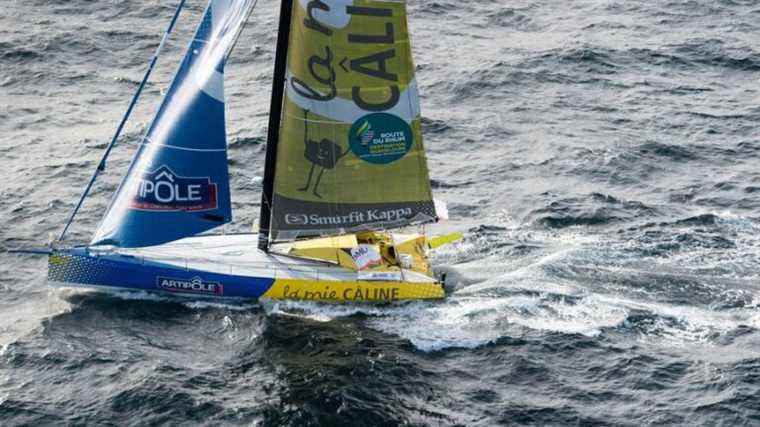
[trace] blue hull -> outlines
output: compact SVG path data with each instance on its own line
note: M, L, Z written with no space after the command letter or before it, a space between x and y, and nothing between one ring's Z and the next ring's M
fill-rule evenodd
M184 268L155 262L145 262L134 257L124 255L108 256L93 255L84 249L77 248L64 250L54 250L49 256L48 280L59 285L83 286L164 293L178 296L247 299L259 299L274 283L274 278L238 276Z

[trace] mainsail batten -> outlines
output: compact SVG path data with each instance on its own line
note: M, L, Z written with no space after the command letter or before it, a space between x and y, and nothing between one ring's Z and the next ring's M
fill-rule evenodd
M274 189L271 201L271 236L273 240L290 240L294 238L392 228L435 221L436 217L422 140L419 103L406 19L406 6L404 1L355 0L300 0L294 3L291 15L285 90L274 172Z
M255 4L255 0L210 0L195 35L155 118L138 150L128 171L92 240L92 245L109 244L122 247L137 247L161 244L199 233L214 228L232 220L227 162L223 80L225 62L250 12Z

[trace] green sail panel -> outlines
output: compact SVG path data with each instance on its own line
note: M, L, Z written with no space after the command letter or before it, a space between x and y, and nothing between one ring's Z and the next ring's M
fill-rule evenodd
M277 151L272 206L272 240L290 240L294 238L393 228L436 221L436 217L422 137L418 91L416 83L404 1L346 0L296 0L293 5L287 63L286 85Z

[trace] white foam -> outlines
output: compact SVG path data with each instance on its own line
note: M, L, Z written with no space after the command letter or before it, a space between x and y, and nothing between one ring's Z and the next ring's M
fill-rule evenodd
M420 350L429 351L458 347L470 348L488 344L503 337L520 337L532 330L598 336L606 329L624 326L633 310L648 313L655 319L651 324L636 325L639 339L677 347L695 344L712 344L717 336L722 336L742 326L760 328L760 312L755 308L760 302L760 296L755 297L751 307L723 310L715 310L708 307L682 306L658 302L655 295L648 299L646 290L635 289L642 299L618 296L619 286L614 283L598 283L559 278L547 271L547 267L563 268L576 264L594 271L596 266L605 272L618 271L627 276L652 273L652 265L638 264L630 265L624 254L615 253L614 246L624 246L624 242L604 242L595 236L584 236L576 230L568 233L529 233L530 237L541 242L538 252L505 263L503 257L480 259L456 266L456 271L465 274L484 275L486 279L457 290L444 303L421 306L414 312L403 313L393 312L370 320L371 327L407 339ZM488 240L469 239L461 248L465 250L482 251L480 244L488 244ZM505 239L525 239L526 234L514 228L504 230ZM740 228L753 224L722 213L721 218L736 222ZM491 262L497 259L501 265L494 267ZM715 292L726 290L717 286ZM696 268L703 267L698 264L690 264ZM701 283L706 289L710 284Z
M233 302L202 301L189 301L181 303L188 308L199 310L212 309L221 309L235 311L249 311L259 307L259 304L247 304L241 303L237 304Z
M45 319L71 311L72 305L62 300L52 293L46 292L32 292L21 299L8 303L3 304L0 319L0 354L4 354L10 344L37 330Z

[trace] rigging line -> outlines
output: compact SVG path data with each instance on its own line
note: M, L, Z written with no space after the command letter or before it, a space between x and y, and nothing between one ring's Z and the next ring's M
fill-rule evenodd
M150 62L145 74L128 107L111 141L107 147L99 163L75 208L72 212L58 240L59 242L63 241L69 228L73 222L84 201L91 190L94 183L101 172L105 171L107 159L115 145L139 98L156 64L162 50L177 21L186 0L180 0L168 27L163 36Z
M252 15L253 11L257 5L258 0L254 0L252 5L246 14L242 25L235 36L234 40L230 47L226 53L225 58L225 62L227 61L235 48L243 31L244 31L249 22L250 16Z

